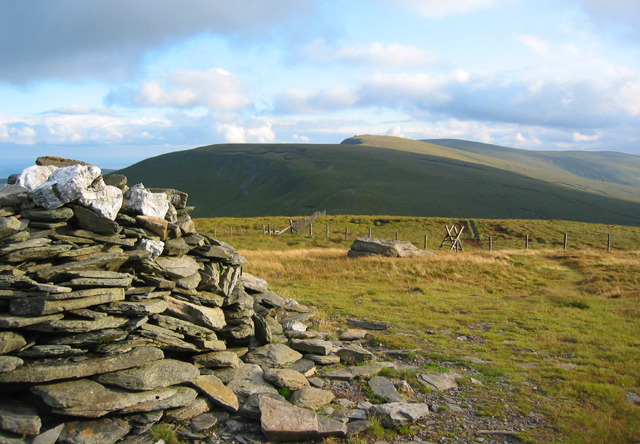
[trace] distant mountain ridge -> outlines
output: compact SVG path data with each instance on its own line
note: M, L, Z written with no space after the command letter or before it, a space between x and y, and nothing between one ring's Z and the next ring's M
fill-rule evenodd
M624 155L618 160L615 153L603 155L600 161L605 167L600 174L594 166L598 158L574 153L566 156L538 155L528 151L455 140L420 141L384 136L364 136L346 139L342 144L220 144L166 154L145 160L120 171L129 178L130 183L144 183L147 187L170 186L188 192L197 217L233 216L306 215L325 208L329 214L355 214L482 218L557 219L632 225L640 225L640 188L632 172L640 173L640 167Z

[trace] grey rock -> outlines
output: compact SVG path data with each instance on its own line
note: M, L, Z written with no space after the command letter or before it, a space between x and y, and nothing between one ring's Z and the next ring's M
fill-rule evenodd
M347 424L338 420L322 416L318 416L318 425L319 423L318 435L320 438L329 437L347 437Z
M310 377L316 373L316 367L314 362L310 360L306 359L301 359L285 367L289 369L295 370L301 373L306 377Z
M17 332L9 331L2 331L0 334L0 355L4 355L22 347L27 343L24 337Z
M196 397L195 390L185 387L170 387L147 391L130 392L106 387L95 381L85 379L44 385L32 386L31 391L42 398L45 403L53 408L54 412L66 415L96 418L104 416L112 412L117 412L125 414L160 410L180 407L190 404Z
M321 365L328 365L335 364L340 362L340 357L334 354L324 355L307 354L305 357L315 363Z
M181 334L198 338L213 340L217 339L214 331L209 328L200 326L185 320L160 314L154 314L152 317L154 323L161 327L174 331Z
M19 219L12 216L10 217L0 217L0 238L5 238L14 235L21 230L22 226Z
M84 354L88 351L86 350L73 348L68 345L35 345L25 350L18 352L18 356L25 358L38 358L61 357L76 356Z
M427 405L422 403L413 403L393 402L391 403L375 405L369 410L370 414L374 414L379 416L382 426L388 428L394 428L410 422L414 422L429 414L429 409Z
M54 209L49 210L45 209L33 209L25 210L21 212L22 217L26 218L33 221L56 222L62 221L66 221L70 219L74 216L74 212L71 208L65 207Z
M263 368L269 368L280 367L298 360L302 358L302 354L283 344L269 344L258 348L246 354L243 358L245 362L259 365Z
M291 348L302 352L311 353L317 355L327 355L331 353L333 348L331 342L321 340L313 339L309 340L303 339L294 339L291 343Z
M206 307L179 300L169 296L166 300L169 306L168 312L182 319L195 324L213 329L220 329L226 325L224 313L219 307Z
M119 418L108 418L108 419L85 421L75 421L67 422L58 440L61 444L113 444L128 434L131 428L128 422Z
M263 377L263 371L258 365L252 364L247 364L237 369L232 370L231 378L227 385L240 399L244 400L252 394L263 393L278 393L275 387L265 381Z
M360 340L364 339L367 334L367 331L363 329L348 329L340 334L339 339L342 341L353 341Z
M97 374L125 369L141 365L154 360L162 359L164 355L161 350L150 347L138 347L127 353L115 356L88 359L78 362L71 362L64 364L45 364L41 363L33 365L22 366L10 372L0 374L0 382L24 382L35 383L58 380L56 379L80 378Z
M65 316L62 314L57 314L44 316L32 317L16 316L4 313L0 313L0 328L21 328L39 324L45 323L62 319Z
M28 404L15 400L7 401L0 401L0 429L20 435L37 435L40 431L42 423L39 415L36 409Z
M350 421L347 425L347 436L355 435L366 430L370 428L371 424L366 420L356 420Z
M79 333L83 333L100 330L120 328L126 325L130 320L129 318L112 316L105 316L92 319L54 319L46 321L41 321L36 324L26 327L26 329L35 331L48 332Z
M52 266L35 273L39 280L50 281L55 277L71 271L82 270L118 270L121 265L129 258L125 253L105 253L81 260L74 261Z
M218 421L217 417L210 413L204 413L194 418L193 418L189 424L189 428L195 432L200 432L205 431L216 425Z
M217 351L194 356L193 360L194 364L208 368L238 368L243 364L238 357L236 353L229 351Z
M72 245L47 245L39 247L27 248L18 250L2 255L0 259L5 262L13 263L43 259L48 259L56 256L71 249Z
M232 389L224 385L220 379L214 375L200 375L192 384L203 394L210 398L215 404L220 406L227 410L235 412L238 410L239 406L238 398Z
M313 410L316 410L331 402L336 397L331 391L309 386L308 387L304 387L294 392L290 399L293 404L300 407Z
M445 373L420 373L416 375L417 380L423 385L439 391L443 391L458 387L457 381L461 376L460 374L452 372Z
M119 224L109 217L104 216L82 206L76 205L72 205L73 211L75 218L75 222L80 228L92 231L99 234L108 235L113 235L118 233L122 230Z
M410 257L420 255L432 255L434 254L425 250L420 250L411 243L406 241L402 241L389 239L363 238L357 238L353 243L347 257L355 257L373 255L381 255L391 257Z
M173 385L181 384L187 382L193 382L199 377L200 373L194 365L186 362L170 359L161 359L143 365L139 367L98 375L95 380L103 384L113 385L130 390L152 390Z
M243 272L242 277L242 283L245 289L250 291L254 293L263 293L268 291L268 285L267 281L263 279L253 275L249 273Z
M60 300L50 300L43 298L27 298L13 299L10 303L10 310L11 314L19 316L38 316L73 310L111 302L125 300L124 289L120 288L106 288L99 294L83 298Z
M181 257L188 253L192 247L186 243L186 241L181 238L177 238L175 239L170 239L165 242L164 253L169 256Z
M267 439L274 440L296 440L311 439L318 436L319 429L318 418L316 414L308 410L296 407L286 402L278 401L266 396L260 398L259 407L261 414L261 427L264 434Z
M181 422L195 417L211 410L215 407L212 402L208 397L198 396L193 402L183 407L166 410L164 413L163 419L169 422Z
M350 326L357 328L368 330L375 330L379 331L386 330L390 327L386 324L377 322L372 322L363 320L353 319L348 319L347 321Z
M143 301L118 301L112 302L102 308L105 312L112 314L120 314L128 316L140 316L163 313L168 307L168 305L164 299L148 299Z
M396 389L392 381L384 377L374 376L368 382L369 386L375 395L381 398L387 402L405 402L406 400Z
M164 256L160 256L155 259L155 261L167 275L173 278L182 278L190 276L199 271L199 265L191 256L184 256L179 258Z
M287 388L291 390L298 390L304 387L309 387L309 383L306 377L301 373L295 370L289 369L268 369L264 371L263 377L266 381L279 388Z
M351 364L360 363L372 360L374 356L371 352L356 344L350 344L343 347L336 353L340 358L343 361Z
M172 205L177 209L183 209L187 207L188 194L184 192L175 189L163 188L150 188L149 191L156 193L162 193L166 195Z
M34 437L32 439L30 444L54 444L56 443L66 424L62 423L45 431Z
M259 407L260 397L266 396L276 400L284 402L286 401L284 397L277 393L256 393L251 395L250 395L242 405L238 411L239 414L245 417L260 421L260 416L261 416Z
M13 356L4 355L0 357L0 373L9 372L23 365L24 361L20 358Z
M0 206L4 207L8 207L17 206L24 202L28 199L29 194L29 190L25 187L17 184L10 184L12 185L7 185L0 189Z

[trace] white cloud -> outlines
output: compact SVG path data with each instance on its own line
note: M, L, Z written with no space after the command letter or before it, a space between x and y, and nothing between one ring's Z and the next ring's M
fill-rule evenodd
M427 66L435 63L436 57L432 52L418 46L395 43L389 43L373 42L365 45L361 44L348 45L338 48L328 47L324 41L317 41L305 47L304 56L316 62L337 62L348 64L390 68Z
M493 6L494 0L393 0L393 3L406 7L416 12L422 16L429 18L441 18L448 15L455 14L467 13L475 10L487 8Z
M139 136L145 132L159 134L171 124L165 120L150 118L132 118L98 115L41 115L25 119L0 117L0 142L14 144L73 145L97 142L101 144L120 143L124 141L131 143L146 138Z
M548 43L542 39L536 36L528 34L516 34L516 39L522 42L534 52L541 55L545 56L550 54L551 50Z
M634 117L640 115L640 76L638 76L633 79L626 81L620 88L616 97L616 103Z
M276 136L269 123L259 119L255 119L252 121L247 122L242 125L238 123L224 123L217 126L218 133L222 136L225 141L229 143L268 143L276 141Z
M169 106L178 108L204 106L213 110L236 110L247 106L251 103L244 93L244 86L238 77L220 68L205 71L187 70L174 72L167 75L163 81L153 80L146 82L135 88L123 88L109 93L105 100L106 104L128 106L149 106L162 107Z
M591 142L599 140L601 138L601 134L597 133L592 135L588 135L582 134L578 132L574 132L573 135L573 140L576 142Z

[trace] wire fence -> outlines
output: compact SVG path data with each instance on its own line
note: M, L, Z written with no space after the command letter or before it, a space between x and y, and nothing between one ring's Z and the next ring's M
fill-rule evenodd
M314 240L320 243L324 240L329 241L331 245L348 247L357 237L372 237L407 241L422 249L439 250L448 250L451 244L441 245L447 234L446 225L426 230L405 227L383 226L367 226L360 224L328 224L308 222L304 227L291 233L285 221L280 221L280 226L275 222L265 222L264 224L215 226L206 230L216 238L225 239L275 236L275 238L295 238L301 241ZM631 251L640 249L640 227L626 227L625 232L615 232L619 227L612 227L611 231L605 230L606 226L600 226L599 228L581 232L558 232L550 234L526 234L501 233L485 235L478 229L466 229L460 239L464 250L484 250L491 251L521 249L554 249L565 251L580 249L592 249L605 251L620 250ZM286 231L278 237L275 233Z

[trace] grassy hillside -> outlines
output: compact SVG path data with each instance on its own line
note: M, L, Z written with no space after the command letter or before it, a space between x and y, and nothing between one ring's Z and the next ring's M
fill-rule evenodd
M403 439L366 432L361 442L415 440L446 442L457 439L463 442L495 442L494 436L478 434L479 429L500 429L514 434L507 442L619 443L639 441L640 408L625 401L629 393L639 395L640 325L640 227L610 226L557 221L475 220L482 240L489 235L520 239L517 246L490 252L465 243L465 253L436 252L435 256L404 259L377 257L347 259L346 253L351 241L340 240L340 230L347 225L350 233L365 233L372 227L374 236L391 237L398 230L402 239L428 232L440 241L445 224L467 221L354 215L325 217L316 222L314 235L263 236L258 229L264 223L285 224L284 218L240 219L197 219L198 232L214 234L236 246L250 260L243 270L266 279L277 294L320 309L316 317L322 331L334 333L333 338L348 327L346 319L353 318L388 323L391 329L374 333L368 345L398 351L399 359L410 366L384 373L393 380L406 380L415 391L407 394L411 401L463 407L465 415L446 409L428 416L428 427L419 424L396 431ZM415 373L452 370L482 382L482 387L468 382L456 391L422 393ZM627 251L603 252L605 233L614 232L614 246L626 241ZM570 247L567 251L553 241L569 231ZM520 237L526 232L536 239L529 250L524 250ZM237 234L230 239L222 226L235 225ZM332 238L325 237L324 223L333 226ZM447 424L460 424L453 436ZM519 427L523 423L533 424L527 429Z
M640 157L616 152L556 151L535 151L518 149L455 139L439 139L415 141L397 137L364 135L346 139L343 143L367 145L445 157L497 168L519 173L531 177L585 191L611 196L640 200Z
M141 182L150 187L161 186L178 188L190 193L190 204L196 206L195 217L231 216L302 215L325 209L330 214L384 214L414 216L439 216L473 218L499 218L558 219L633 225L640 225L640 203L584 192L510 171L467 160L472 154L433 145L435 151L429 154L406 148L409 144L427 146L425 142L407 141L402 149L346 144L329 145L307 144L237 144L215 145L154 157L122 170L132 184Z

